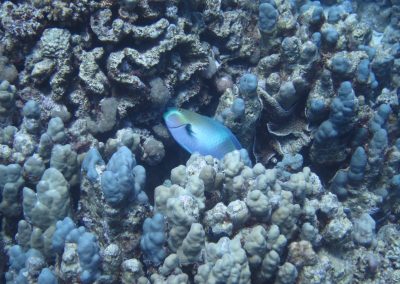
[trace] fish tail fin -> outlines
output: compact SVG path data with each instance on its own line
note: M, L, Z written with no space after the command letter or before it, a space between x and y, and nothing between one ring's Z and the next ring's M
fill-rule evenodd
M232 141L236 148L237 149L239 150L243 148L240 143L239 141L233 133L232 136Z

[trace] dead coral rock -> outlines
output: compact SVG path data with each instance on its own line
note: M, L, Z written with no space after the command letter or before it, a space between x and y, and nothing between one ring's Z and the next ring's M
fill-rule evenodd
M98 64L97 61L101 60L104 53L104 48L96 48L91 51L87 52L83 51L82 57L82 61L79 67L79 77L82 81L84 87L88 92L101 95L104 95L108 89L109 83L106 75L103 73Z
M314 265L317 263L317 256L312 247L311 243L303 240L299 242L292 242L289 246L288 261L292 263L297 267L309 266Z
M113 42L119 42L123 35L123 29L124 23L121 19L117 19L112 21L112 11L109 9L105 9L97 12L91 16L90 21L90 26L93 31L97 36L100 41Z

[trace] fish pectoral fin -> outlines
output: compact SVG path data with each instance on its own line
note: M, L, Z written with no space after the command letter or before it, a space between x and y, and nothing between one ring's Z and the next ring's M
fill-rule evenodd
M193 131L192 126L191 124L187 124L186 123L185 128L187 132L190 136L194 136L195 133Z

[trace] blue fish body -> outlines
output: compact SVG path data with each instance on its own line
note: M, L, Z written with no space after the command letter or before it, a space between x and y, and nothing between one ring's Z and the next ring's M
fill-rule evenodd
M184 109L170 108L163 116L166 124L171 134L180 145L190 153L197 152L203 155L210 155L221 160L225 154L234 150L238 150L242 148L239 142L232 132L229 129L219 122L211 118Z

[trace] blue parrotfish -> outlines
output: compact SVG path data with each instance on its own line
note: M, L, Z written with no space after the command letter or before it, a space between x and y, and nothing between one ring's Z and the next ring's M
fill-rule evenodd
M185 149L190 153L197 152L203 155L211 155L216 158L221 159L229 152L236 150L243 149L238 140L230 130L221 123L211 118L188 110L175 108L169 108L163 115L166 124L173 138Z

